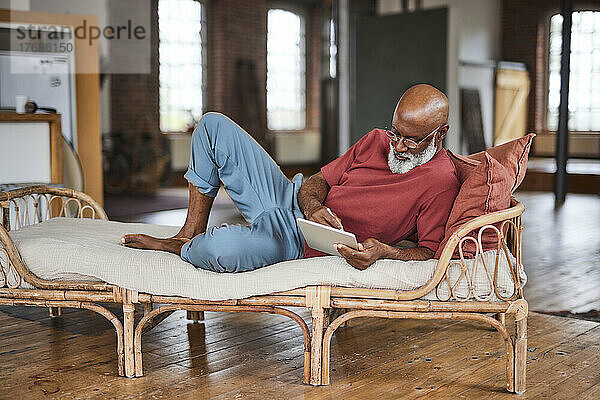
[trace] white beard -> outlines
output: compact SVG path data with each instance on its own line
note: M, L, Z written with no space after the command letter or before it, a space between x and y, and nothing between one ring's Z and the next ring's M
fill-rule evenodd
M399 174L404 174L416 167L426 163L434 157L436 153L436 149L435 140L431 140L431 141L427 148L420 153L416 154L406 152L399 155L408 159L406 160L400 160L396 158L394 148L390 141L390 149L388 157L388 165L392 173Z

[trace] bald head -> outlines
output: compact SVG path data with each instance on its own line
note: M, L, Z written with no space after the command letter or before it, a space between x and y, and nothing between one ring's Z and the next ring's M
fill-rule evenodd
M447 97L440 91L434 87L426 84L419 84L409 88L402 96L398 102L395 110L392 123L395 128L403 134L425 134L448 122L449 106Z

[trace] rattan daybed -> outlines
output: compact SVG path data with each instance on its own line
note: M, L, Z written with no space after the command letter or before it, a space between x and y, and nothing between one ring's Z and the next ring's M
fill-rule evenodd
M94 218L108 220L103 209L87 195L73 190L38 186L0 194L2 213L0 260L0 304L48 307L51 315L58 316L62 307L84 308L100 314L112 323L116 331L118 375L130 377L142 376L142 333L173 310L188 310L188 318L199 319L203 311L272 313L289 317L299 324L304 336L304 382L314 385L329 385L330 344L334 331L348 320L359 317L475 320L489 324L499 332L505 344L507 389L511 392L521 393L525 391L527 304L523 297L522 287L524 279L521 262L521 217L524 207L513 198L509 209L475 218L463 225L448 241L427 282L414 290L373 289L361 287L340 287L328 285L314 285L232 300L207 300L145 292L105 282L73 280L49 280L36 275L25 261L13 238L24 227L42 222L49 225L51 217ZM493 230L498 236L498 245L493 259L476 256L475 262L462 258L450 260L454 252L469 241L481 248L481 235L484 230ZM310 307L312 316L312 328L297 314L284 307ZM500 287L500 264L508 266L511 288ZM122 321L101 303L122 305L123 317ZM515 317L514 335L510 334L505 325L505 315ZM134 315L136 304L143 307L145 316L135 326ZM478 240L465 235L472 231L478 232ZM330 321L329 312L335 309L336 318ZM481 292L482 279L489 287Z

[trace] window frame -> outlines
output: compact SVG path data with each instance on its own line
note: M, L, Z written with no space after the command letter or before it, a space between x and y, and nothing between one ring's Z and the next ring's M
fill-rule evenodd
M542 120L540 125L544 134L549 134L553 135L557 134L557 130L551 130L548 126L548 113L549 91L549 81L550 73L549 69L550 63L550 41L551 19L554 15L561 14L560 10L554 10L546 14L544 18L543 33L544 36L543 41L543 80L542 85L543 95L541 99L542 103L542 109L541 116ZM596 130L584 131L573 130L569 130L569 134L579 135L583 136L584 135L596 136L600 135L600 129ZM600 6L595 7L574 8L571 13L589 11L596 12L600 12ZM537 121L534 121L534 126L537 125Z
M202 66L202 73L201 96L202 100L201 115L205 113L207 109L208 68L208 59L207 61L209 43L208 42L207 32L209 23L207 17L209 14L209 2L205 0L190 0L195 2L200 3L202 7L200 23L202 27L200 31L200 39L202 44L201 48ZM158 104L159 128L162 134L167 135L188 134L189 132L182 130L161 130L160 99L160 34L158 32ZM158 4L160 0L156 2L157 21L158 29L160 29L160 17L158 14Z
M310 50L308 44L310 28L309 12L306 8L294 3L283 1L268 2L265 15L266 29L266 39L265 43L267 48L265 55L265 69L266 73L265 78L265 105L266 127L266 131L271 134L284 133L301 133L311 131L308 126L309 117L308 113L309 109L309 73L308 69L309 65ZM303 19L304 39L302 45L304 49L304 127L299 129L285 130L274 130L269 128L268 121L268 110L267 106L268 102L267 98L268 94L267 87L268 65L268 16L269 10L277 9L291 12L299 16Z

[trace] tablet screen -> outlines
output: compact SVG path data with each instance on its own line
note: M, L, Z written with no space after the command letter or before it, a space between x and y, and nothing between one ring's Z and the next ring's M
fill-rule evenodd
M320 224L301 218L297 218L297 223L300 230L309 247L331 255L340 255L334 247L334 244L339 243L344 244L352 248L356 249L358 246L355 235L352 233L344 231Z

